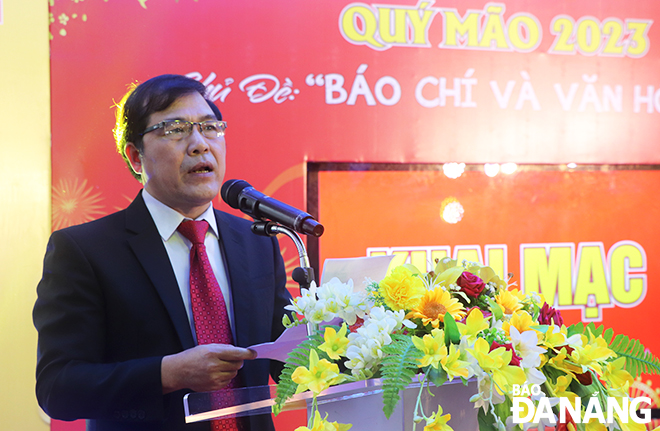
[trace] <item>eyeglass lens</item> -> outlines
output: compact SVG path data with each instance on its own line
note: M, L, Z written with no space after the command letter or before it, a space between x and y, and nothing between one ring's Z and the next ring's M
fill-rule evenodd
M164 122L163 129L166 136L172 139L180 139L189 135L192 131L193 125L199 125L202 135L210 139L217 138L224 135L225 126L223 122L217 121L194 122L170 121Z

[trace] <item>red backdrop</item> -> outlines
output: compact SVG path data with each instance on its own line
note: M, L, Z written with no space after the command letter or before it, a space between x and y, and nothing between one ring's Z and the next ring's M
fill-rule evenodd
M418 247L472 245L507 244L507 267L523 284L520 251L523 244L574 244L575 256L570 272L577 280L579 245L601 244L606 264L608 250L619 241L635 241L645 252L647 290L635 308L600 307L599 319L659 350L657 337L651 329L658 273L658 204L652 197L658 185L660 104L658 1L621 2L613 0L566 2L527 0L491 3L470 0L358 2L345 0L319 1L108 0L66 1L51 1L51 25L53 228L93 219L126 206L140 189L113 148L113 104L120 99L129 83L164 73L188 74L206 83L229 124L227 178L244 178L258 189L298 207L306 206L306 162L467 164L472 170L454 182L441 175L423 181L411 174L398 179L377 174L364 175L371 185L337 173L320 176L319 214L327 229L320 243L320 257L365 256L368 247ZM356 228L342 224L369 210L394 218L387 232L371 231L360 241L352 241ZM515 176L487 178L477 164L506 162L527 166L552 165L549 171L521 169ZM437 216L447 186L464 207L464 219L451 227ZM581 169L583 165L646 165L646 170L602 171L599 166ZM288 266L296 266L294 248L282 239ZM569 173L567 163L577 163L579 173ZM580 319L581 311L566 311L572 320Z

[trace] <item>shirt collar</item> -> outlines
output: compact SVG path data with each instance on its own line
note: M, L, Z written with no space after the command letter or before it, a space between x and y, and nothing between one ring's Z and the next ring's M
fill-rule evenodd
M185 217L181 214L158 200L143 189L142 194L145 204L153 219L159 233L161 237L164 241L168 241L174 233L180 224L185 219L191 220ZM206 220L210 226L209 231L219 239L217 224L213 208L212 201L205 212L194 220Z

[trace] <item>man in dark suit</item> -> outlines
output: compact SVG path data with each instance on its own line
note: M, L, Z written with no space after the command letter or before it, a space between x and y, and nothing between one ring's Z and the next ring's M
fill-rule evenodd
M88 430L210 430L210 423L185 424L182 397L192 391L216 391L230 384L248 386L266 385L269 373L275 377L280 366L267 360L254 359L255 353L244 347L273 340L282 332L283 307L289 303L284 267L276 239L254 236L249 230L250 222L213 209L211 202L219 191L225 169L224 123L216 106L205 98L205 87L200 83L179 75L163 75L149 80L128 93L118 107L116 137L119 151L144 188L128 208L95 221L54 232L49 241L33 316L39 335L36 392L40 405L51 417L66 420L88 418ZM209 226L204 242L213 271L225 303L235 345L198 343L190 295L190 241L176 229L183 220L206 220ZM252 417L242 425L255 430L272 429L271 416Z

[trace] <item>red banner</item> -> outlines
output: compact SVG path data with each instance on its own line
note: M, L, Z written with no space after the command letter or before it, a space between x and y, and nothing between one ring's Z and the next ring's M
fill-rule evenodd
M429 164L425 173L328 172L319 174L319 215L327 230L320 242L320 258L395 252L424 263L439 253L496 261L502 273L513 272L518 285L555 299L571 319L600 320L660 351L651 318L660 299L653 291L658 282L658 206L655 197L658 181L660 121L660 32L660 3L650 0L627 2L608 0L585 2L435 0L370 2L293 0L260 2L197 0L52 2L51 21L53 227L58 228L93 219L127 206L140 188L115 150L111 130L114 124L113 103L121 98L130 83L164 73L185 74L203 82L227 121L227 178L244 178L260 190L294 206L306 207L305 176L308 162ZM648 165L643 169L603 170L597 165ZM467 169L457 181L441 170L444 163L448 169ZM507 162L517 163L520 169L510 177L501 172ZM291 267L296 261L293 247L281 240ZM374 213L388 222L385 230L373 225ZM455 218L464 211L458 223L450 224L440 210Z

